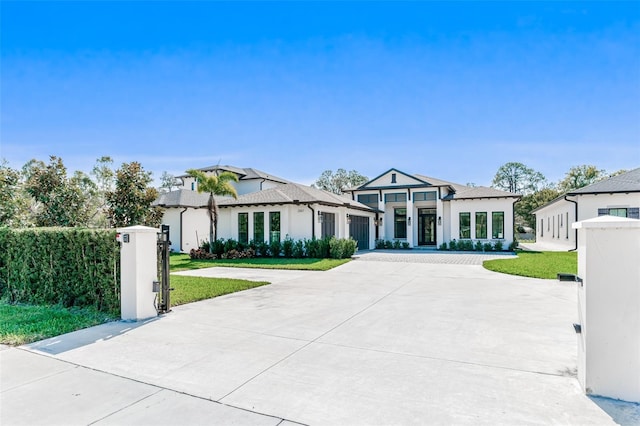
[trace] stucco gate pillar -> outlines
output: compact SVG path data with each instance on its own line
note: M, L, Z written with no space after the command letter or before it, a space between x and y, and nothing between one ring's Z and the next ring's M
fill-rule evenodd
M157 280L157 237L158 229L144 226L134 226L118 229L118 238L121 243L121 319L126 320L132 320L136 321L158 316L154 301L157 294L153 292L153 282Z
M585 393L633 402L640 402L640 220L608 216L603 216L575 223L573 227L578 230L578 274L582 281L578 283L578 306L579 322L576 326L578 341L578 379Z

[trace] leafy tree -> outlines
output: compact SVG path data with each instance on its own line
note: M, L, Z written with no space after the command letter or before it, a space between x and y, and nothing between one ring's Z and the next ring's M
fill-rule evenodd
M107 208L106 193L113 191L115 180L115 172L113 169L113 159L108 156L103 156L97 159L91 173L95 187L91 201L91 208L94 213L90 220L92 225L105 228L109 226L109 221L107 217Z
M521 163L515 162L510 162L501 166L498 170L491 185L495 188L514 193L526 195L531 194L539 189L547 186L546 179L543 174L532 169Z
M535 215L531 213L535 209L557 198L560 194L558 191L552 188L544 188L540 190L522 197L520 201L515 204L516 222L524 224L535 229L536 225Z
M158 227L162 219L162 212L160 208L151 206L152 202L158 197L157 189L148 186L152 181L151 172L146 172L138 162L124 163L116 172L114 190L106 192L107 216L114 227L138 225L144 225Z
M582 165L571 167L570 169L565 175L565 177L558 184L558 190L562 193L564 193L584 187L594 183L607 177L605 170L599 169L593 165Z
M175 177L175 176L171 174L164 170L160 179L161 183L160 188L162 190L171 191L174 187L179 188L181 184L180 180Z
M354 169L348 172L344 169L341 168L336 171L335 175L331 170L324 171L318 179L312 186L321 189L337 194L342 194L344 189L350 187L355 187L363 184L369 181L368 177L362 175Z
M209 252L213 254L213 242L217 240L218 207L214 196L231 196L237 199L238 193L230 181L238 182L238 178L235 173L224 171L219 174L214 174L208 175L200 170L194 169L188 169L187 174L197 180L198 192L209 193L208 206L208 210L210 219L209 238Z
M3 159L0 163L0 226L14 226L21 210L20 198L16 196L20 191L20 175L19 171L15 170L8 166L7 161Z
M22 168L26 178L25 185L26 192L33 197L38 204L35 214L35 226L86 226L90 215L89 208L90 190L92 183L88 176L80 173L71 178L67 178L67 170L61 158L54 156L50 156L50 161L48 165L38 160L31 160Z

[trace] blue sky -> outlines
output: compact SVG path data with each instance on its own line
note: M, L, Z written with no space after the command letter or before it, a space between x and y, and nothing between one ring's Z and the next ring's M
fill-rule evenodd
M355 169L371 178L393 167L456 182L488 185L500 165L512 161L522 162L556 182L572 165L593 164L610 171L640 167L640 2L160 2L142 1L4 2L0 2L1 36L1 99L0 156L17 168L33 157L47 161L49 155L61 156L70 170L89 171L99 156L110 155L119 163L137 160L157 178L164 171L181 175L187 168L223 164L257 168L297 182L312 183L325 169Z

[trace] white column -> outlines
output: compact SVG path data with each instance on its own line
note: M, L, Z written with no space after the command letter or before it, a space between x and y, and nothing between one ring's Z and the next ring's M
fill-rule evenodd
M414 217L413 210L413 202L411 197L407 194L406 210L407 216L407 241L410 247L413 247L414 235L414 231L417 227L417 222Z
M121 248L121 319L126 320L132 320L136 321L158 316L154 302L156 295L153 291L153 281L157 281L157 237L158 229L142 226L133 226L116 230L120 234Z
M578 229L578 272L582 282L578 284L578 308L580 329L578 335L578 379L585 393L634 402L640 402L640 220L606 216L602 216L573 224L574 229Z

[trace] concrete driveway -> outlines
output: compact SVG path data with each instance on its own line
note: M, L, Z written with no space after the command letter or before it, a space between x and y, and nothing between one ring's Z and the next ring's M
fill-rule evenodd
M289 424L352 425L429 424L614 424L613 419L582 393L575 378L576 340L572 325L576 316L576 289L569 283L515 277L493 273L475 265L388 261L365 256L328 272L264 272L274 284L214 299L177 307L172 313L145 323L111 323L19 348L2 350L2 424ZM203 275L235 273L223 268L197 271ZM235 270L236 277L248 274L265 279L258 271Z

